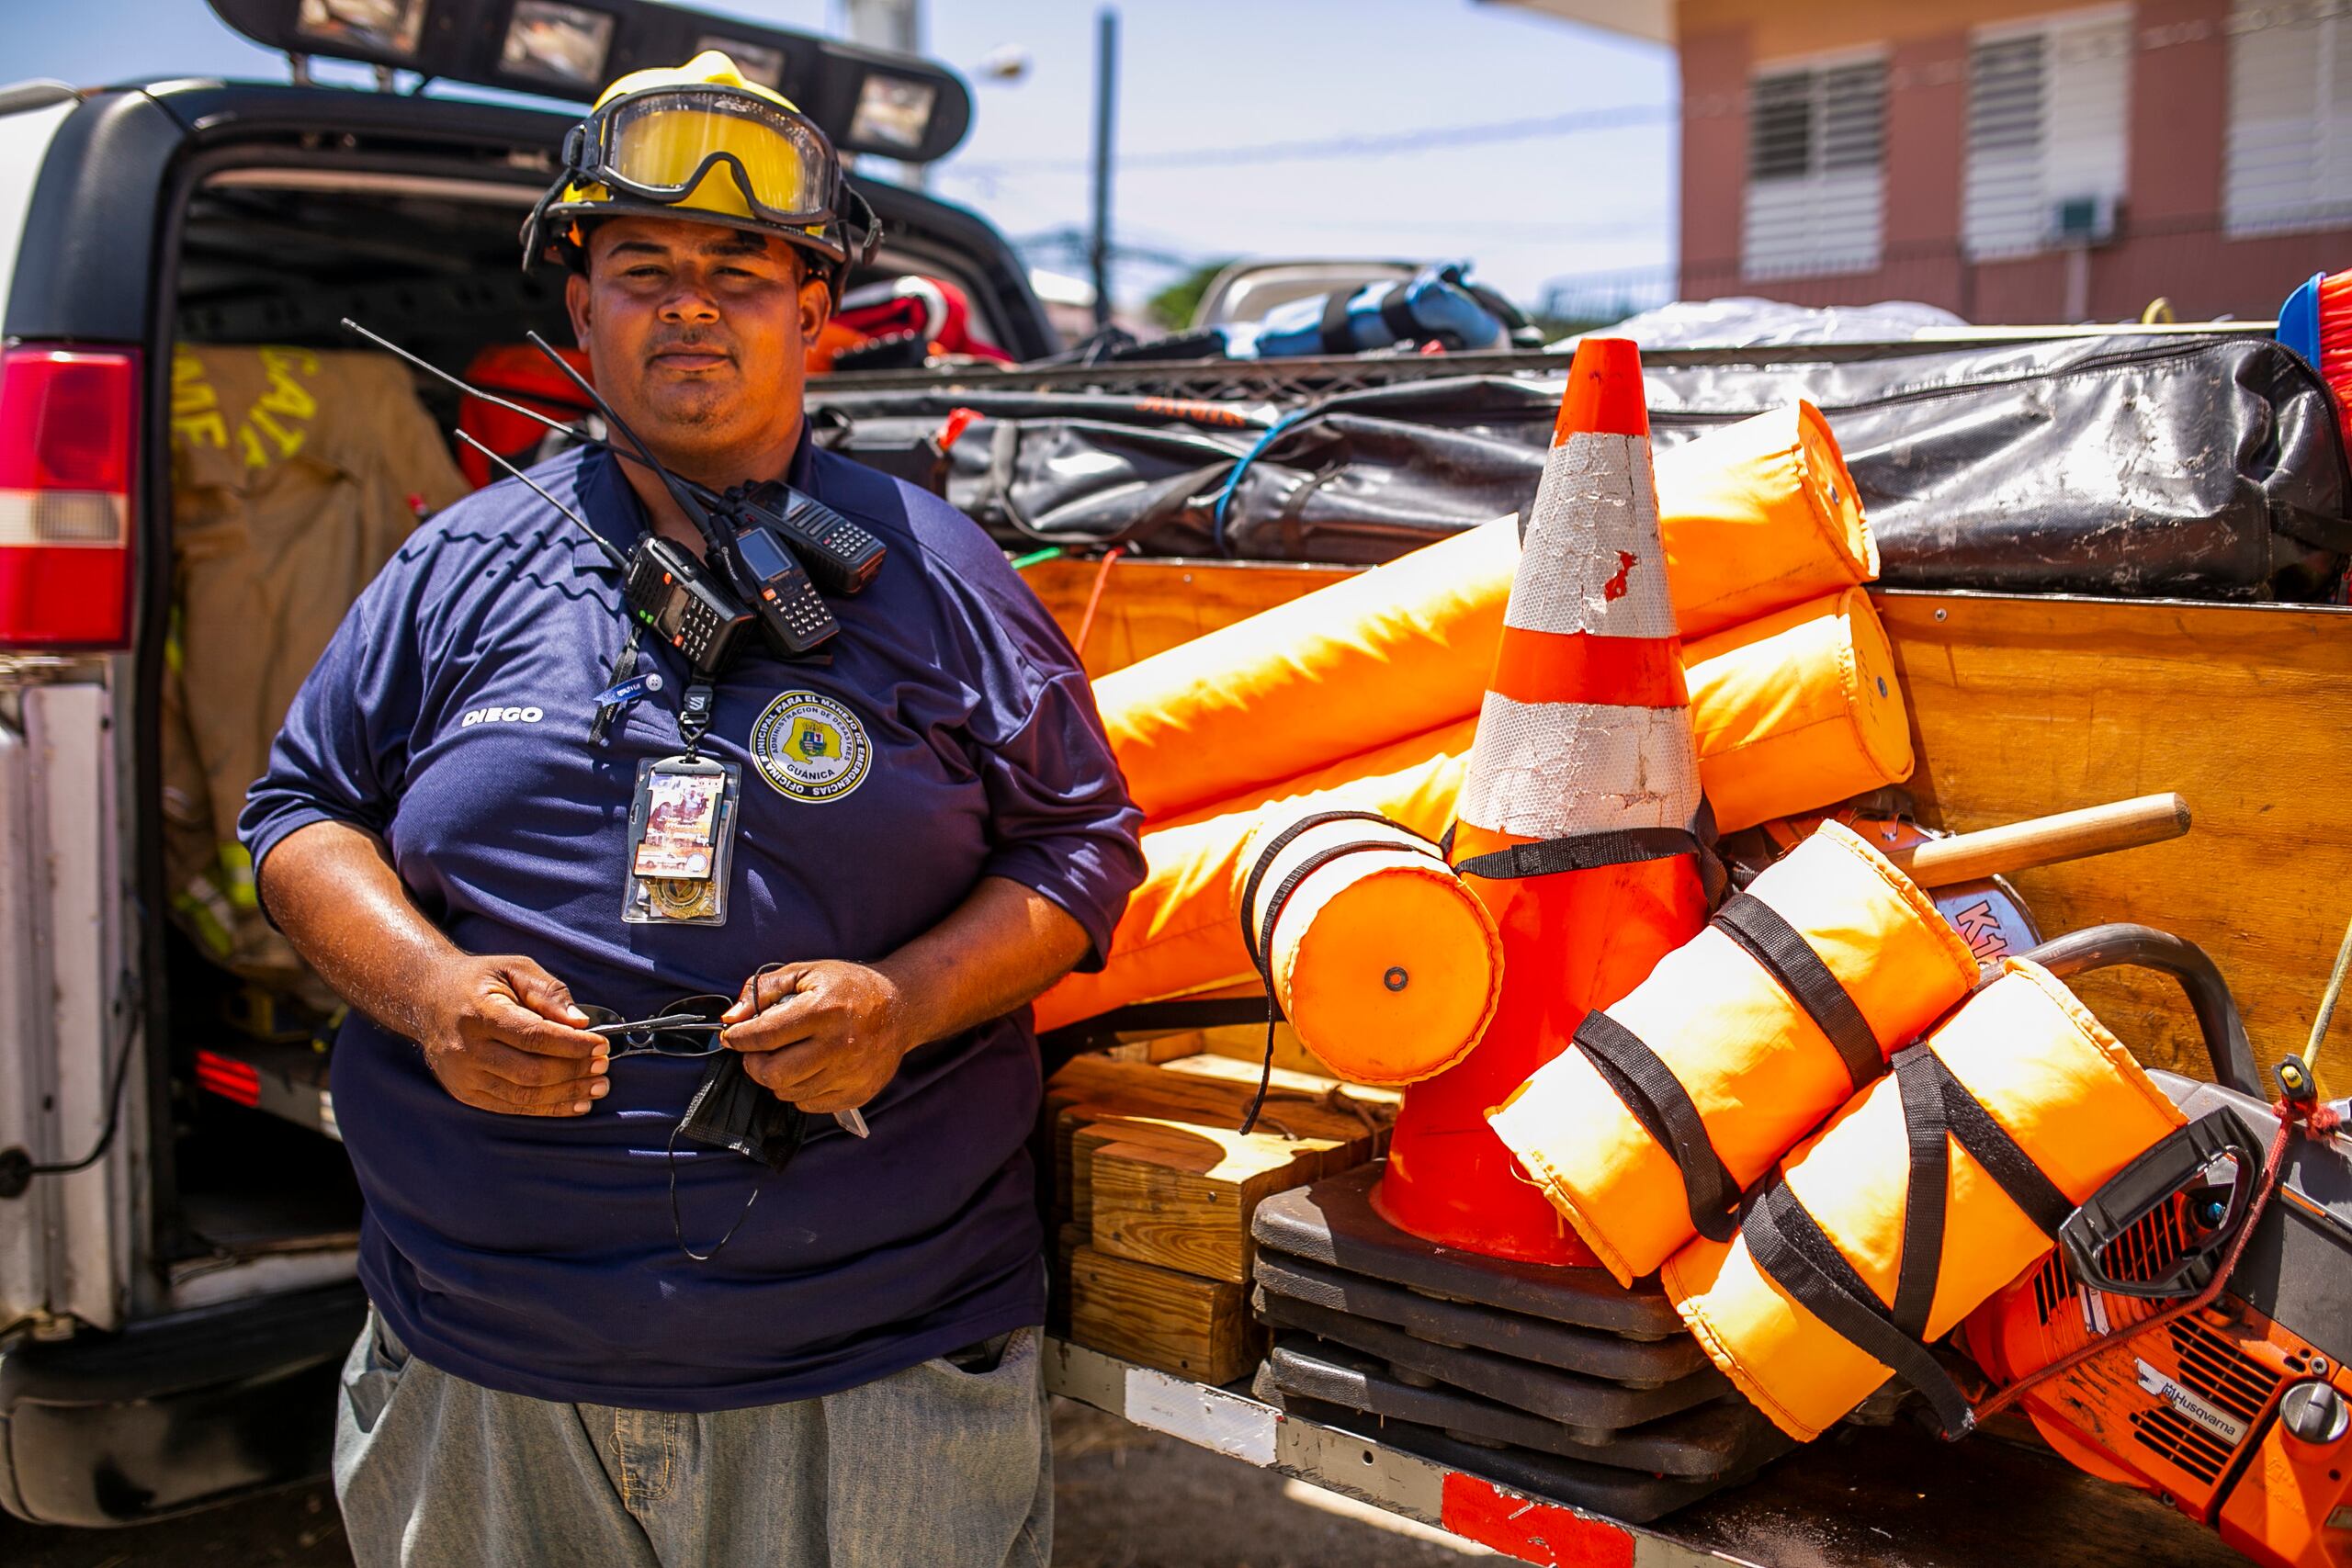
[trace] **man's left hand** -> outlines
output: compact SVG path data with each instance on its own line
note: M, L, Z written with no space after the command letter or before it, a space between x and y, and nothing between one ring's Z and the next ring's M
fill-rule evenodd
M746 1073L780 1098L810 1113L823 1114L859 1108L874 1098L895 1074L902 1056L918 1043L909 1031L911 1010L897 985L879 970L847 962L831 960L782 965L747 981L734 1006L723 1015L722 1043L744 1054Z

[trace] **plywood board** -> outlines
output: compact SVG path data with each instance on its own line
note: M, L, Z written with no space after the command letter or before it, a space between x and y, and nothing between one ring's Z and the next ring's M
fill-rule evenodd
M2137 795L2176 790L2188 800L2195 824L2185 839L2015 876L2046 936L2106 921L2135 921L2168 931L2207 949L2232 984L2261 1062L2301 1047L2352 904L2352 611L1892 593L1878 596L1911 707L1919 767L1910 784L1925 820L1957 831ZM2133 970L2081 980L2083 998L2144 1063L2207 1074L2193 1021L2172 982ZM2322 1066L2334 1095L2352 1089L2352 1047L2341 1043Z

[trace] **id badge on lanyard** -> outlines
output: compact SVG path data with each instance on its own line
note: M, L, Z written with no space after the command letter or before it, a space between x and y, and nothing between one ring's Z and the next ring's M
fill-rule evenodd
M718 926L727 921L729 876L740 800L741 769L733 763L682 755L640 762L629 818L622 919L628 923Z

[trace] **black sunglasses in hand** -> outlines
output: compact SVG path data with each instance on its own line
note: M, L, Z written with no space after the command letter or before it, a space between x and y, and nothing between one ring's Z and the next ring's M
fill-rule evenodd
M586 1004L581 1009L593 1020L587 1031L612 1042L608 1061L640 1055L658 1055L683 1058L710 1057L725 1048L718 1037L726 1026L720 1017L734 1004L734 998L715 994L698 994L673 1002L650 1018L628 1021L608 1009Z

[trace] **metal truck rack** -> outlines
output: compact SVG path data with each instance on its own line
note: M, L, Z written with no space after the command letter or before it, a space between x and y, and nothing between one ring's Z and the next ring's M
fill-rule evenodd
M1047 1340L1045 1374L1048 1390L1159 1433L1357 1499L1546 1568L2075 1568L2130 1562L2191 1568L2243 1563L2217 1537L2151 1496L2091 1478L2045 1450L1989 1433L1950 1446L1907 1426L1845 1427L1769 1467L1761 1476L1647 1526L1629 1525L1520 1491L1382 1440L1374 1421L1361 1433L1289 1415L1238 1388L1196 1383L1058 1339Z

